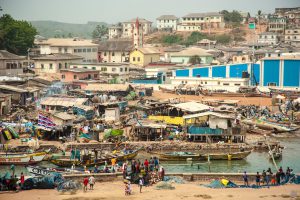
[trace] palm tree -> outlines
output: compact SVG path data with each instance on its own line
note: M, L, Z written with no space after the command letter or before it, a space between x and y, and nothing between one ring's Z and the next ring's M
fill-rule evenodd
M262 13L262 11L260 10L258 10L258 15L257 13L258 17L258 24L260 30L260 18ZM260 32L261 32L262 31L260 31Z
M190 63L194 65L197 64L201 64L201 58L197 55L193 55L195 56L190 57L189 62Z

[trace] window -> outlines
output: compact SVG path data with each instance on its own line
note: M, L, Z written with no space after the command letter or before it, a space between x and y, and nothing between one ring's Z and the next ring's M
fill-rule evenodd
M272 82L270 82L266 85L271 86L276 86L276 83Z
M67 53L67 48L64 48L64 52Z
M92 67L93 70L96 70L96 67Z
M65 79L65 75L64 74L60 77L63 79Z
M62 64L60 62L59 64L59 69L63 68L62 67Z
M140 61L140 57L138 57L137 60Z
M85 69L87 69L87 66L82 67Z
M87 48L87 52L91 52L91 48Z
M65 69L69 68L68 67L68 63L65 63Z
M133 56L132 61L135 61L135 57L134 58Z
M62 52L62 48L60 48L58 50L60 54Z
M125 67L125 72L127 72L127 67Z
M41 69L44 69L44 64L41 64Z
M92 52L96 52L97 50L97 48L92 48Z
M112 72L115 72L116 70L116 68L112 68Z
M94 74L94 78L98 78L98 74Z
M240 86L242 84L236 83L235 82L234 86Z
M86 52L86 49L83 49L83 52Z
M73 78L76 79L77 79L77 75L74 75Z
M51 62L49 65L49 69L53 69L53 64Z
M81 53L82 51L82 49L78 49L78 53Z
M74 49L74 53L77 53L79 51L76 49Z
M112 52L112 56L115 56L115 54L116 53Z
M6 63L6 69L10 69L10 63Z
M104 52L104 56L107 56L106 52Z
M223 83L224 86L229 86L229 83Z
M120 72L123 72L123 68L120 68Z

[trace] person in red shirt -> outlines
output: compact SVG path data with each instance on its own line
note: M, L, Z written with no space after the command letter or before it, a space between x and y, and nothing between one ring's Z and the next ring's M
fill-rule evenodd
M145 170L145 171L149 171L148 170L149 163L147 159L146 158L144 162Z
M83 187L85 193L87 190L87 188L89 181L87 177L85 177L83 181L84 189Z
M24 181L25 183L25 178L23 172L21 172L20 181L21 185L21 189L23 189Z

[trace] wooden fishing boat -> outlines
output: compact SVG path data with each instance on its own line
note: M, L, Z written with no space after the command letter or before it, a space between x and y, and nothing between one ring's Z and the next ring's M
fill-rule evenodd
M27 171L32 174L37 176L41 176L50 175L50 174L55 172L67 174L70 173L74 173L79 174L77 173L82 173L81 171L68 169L62 168L50 168L38 166L33 166L29 165L31 166L26 166Z
M120 161L131 160L137 156L140 149L136 150L129 150L128 152L120 154L116 154L115 156L118 161Z
M242 152L225 153L214 153L201 155L201 159L208 160L208 156L209 156L209 160L241 160L247 157L251 152L252 151L244 151Z
M164 160L177 161L186 161L187 159L198 160L200 159L201 155L196 153L190 152L169 152L167 153L158 153L158 156L160 160Z
M294 131L300 128L298 127L300 126L295 127L295 126L292 127L286 126L282 124L275 123L257 119L253 120L245 119L246 120L242 120L242 123L249 125L254 125L259 128L266 130L271 130L275 132L289 132Z
M17 165L28 165L35 164L42 161L45 156L46 156L47 152L39 152L39 153L21 154L14 154L4 155L0 155L0 165L8 165L12 164Z
M273 158L274 156L274 160L278 160L282 158L282 152L278 151L271 151L267 152L269 153L269 159L273 159L272 156Z

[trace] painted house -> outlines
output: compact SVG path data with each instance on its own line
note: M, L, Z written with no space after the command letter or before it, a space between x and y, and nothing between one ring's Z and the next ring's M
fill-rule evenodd
M37 40L36 39L35 44L40 47L40 53L43 54L72 54L83 58L82 62L92 63L96 63L98 60L98 44L93 43L92 40L88 40L77 38L50 38L46 40Z
M261 72L260 75L260 86L270 86L283 88L284 87L294 87L299 88L300 84L300 57L298 56L282 56L280 57L274 57L266 58L262 59L262 63L260 68Z
M176 63L185 64L190 63L190 58L192 58L194 56L199 56L202 64L210 64L213 60L213 55L209 53L207 53L204 49L196 47L189 47L191 48L184 49L178 52L170 53L170 58L172 63Z
M84 69L95 70L97 71L99 75L99 79L109 82L108 80L110 79L115 81L115 83L123 83L128 81L129 79L129 67L130 69L129 63L93 63L89 64L77 63L73 63L69 65L71 69Z
M159 17L156 20L157 28L158 30L167 31L175 31L177 30L178 18L176 16L172 15L163 15Z
M182 17L180 20L180 22L177 27L177 31L189 32L192 31L199 31L204 30L217 29L224 28L225 24L224 20L224 16L222 14L215 12L211 12L207 13L191 13Z
M113 39L120 38L122 34L122 28L121 26L113 25L114 26L110 26L108 29L108 31L109 39Z
M140 26L142 30L141 34L144 35L150 34L152 26L152 22L142 18L136 18L123 22L122 23L122 38L133 38L134 34L134 30L136 27L136 23L138 19L139 28Z
M73 68L71 69L64 69L60 70L61 76L61 78L62 82L71 83L75 82L73 81L84 80L98 80L99 78L99 72L95 70L82 68L83 69L77 68Z
M271 32L284 33L285 30L287 25L287 19L285 17L281 17L273 16L269 18L268 27L268 31Z
M32 58L32 59L34 62L34 70L36 74L44 74L55 73L59 73L61 69L69 69L70 67L69 68L70 63L76 63L81 62L83 58L79 56L71 54L49 54L47 55L42 55L38 57Z
M117 62L115 63L129 62L129 56L130 52L133 48L133 41L129 40L125 40L124 39L120 40L114 40L102 41L99 43L98 50L98 61L107 63L106 62L110 63Z
M23 62L25 59L25 58L14 54L9 52L5 50L0 50L0 76L15 76L19 74L23 74Z
M10 113L11 109L12 95L10 94L6 94L0 93L0 116L5 115L9 113Z
M131 51L130 54L130 63L137 66L142 67L143 67L149 64L150 63L154 62L158 62L160 59L160 53L158 49L149 47L146 47L142 48L137 48Z
M270 32L262 32L264 33L260 33L257 42L261 44L273 45L278 44L279 40L279 35L278 33Z
M285 30L285 43L289 43L288 44L296 46L300 46L300 28L296 29L291 29Z

